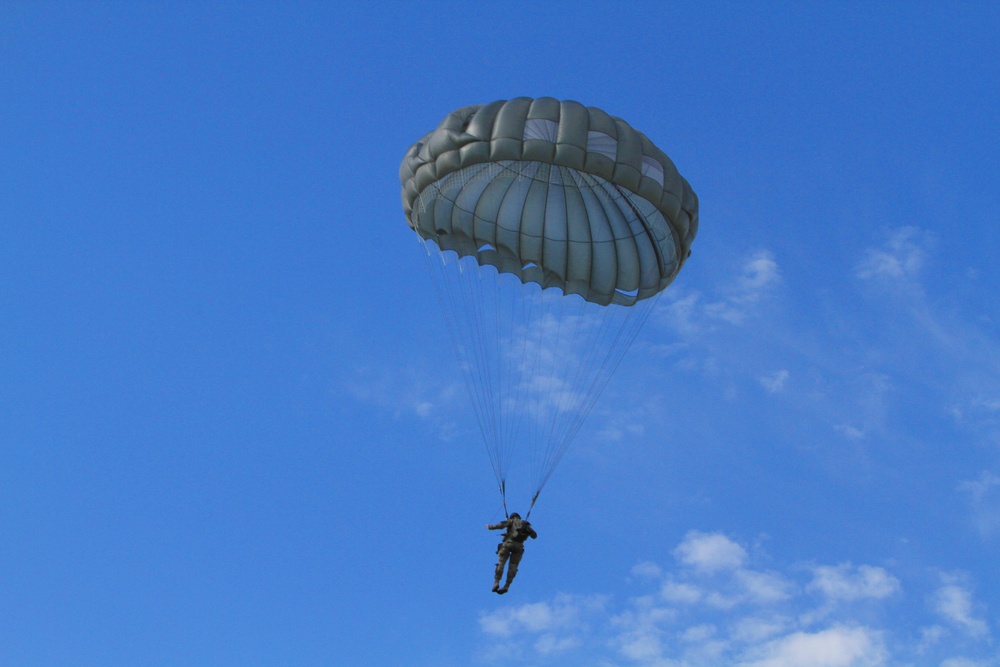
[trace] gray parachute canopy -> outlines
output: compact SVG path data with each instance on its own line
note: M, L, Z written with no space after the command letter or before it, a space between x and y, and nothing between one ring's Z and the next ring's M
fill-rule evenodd
M542 286L559 288L564 294L577 294L592 303L629 305L659 293L673 281L687 258L698 227L698 199L669 158L646 137L623 120L570 100L520 98L458 108L408 150L400 168L403 206L409 224L423 239L433 241L441 251L455 251L459 257L475 257L479 264Z

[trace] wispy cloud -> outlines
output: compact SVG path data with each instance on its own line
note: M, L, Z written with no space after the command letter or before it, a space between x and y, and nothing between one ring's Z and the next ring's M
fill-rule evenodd
M662 574L662 569L659 564L651 561L644 561L634 566L631 571L632 576L642 579L658 579Z
M865 437L865 431L855 426L848 424L838 424L833 428L837 431L841 433L848 438L852 440L859 440Z
M942 574L942 586L932 595L932 603L935 611L947 622L973 638L984 638L990 636L989 625L977 613L977 605L974 601L971 590L964 584L960 576L953 574Z
M999 664L997 659L985 659L981 660L962 657L952 657L942 661L939 667L995 667Z
M983 471L977 479L963 482L959 484L959 491L966 495L971 505L972 520L975 527L982 537L991 538L1000 535L1000 477L988 471Z
M831 601L855 601L865 599L883 599L900 591L900 581L882 568L866 565L855 567L848 562L835 566L818 566L813 569L813 581L807 586L807 590L820 593Z
M823 268L838 276L838 284L820 292L803 292L806 282L797 272L783 273L773 251L759 250L744 257L737 270L722 271L696 287L682 281L663 295L654 322L668 328L670 345L659 358L672 374L689 382L703 382L710 400L695 406L714 420L727 420L728 406L749 405L745 399L756 392L770 397L767 403L754 404L754 421L728 427L759 430L758 439L771 438L817 460L835 474L870 481L881 475L918 477L942 451L959 452L947 474L955 475L932 486L926 502L942 503L944 493L964 496L972 524L985 539L1000 536L1000 488L973 480L1000 450L1000 340L977 300L972 310L962 303L970 286L958 272L945 281L936 278L951 259L935 253L938 244L933 232L913 226L886 229L877 237L862 239L845 266ZM932 435L927 426L933 422L942 426ZM662 373L653 368L651 386Z
M778 264L769 250L756 250L741 262L736 274L726 278L714 297L706 301L700 292L672 288L661 307L661 312L675 330L684 335L691 335L720 324L741 325L757 313L760 306L781 280L781 275Z
M855 269L856 276L864 280L911 281L919 276L927 260L927 249L931 241L930 234L911 225L893 230L889 234L888 238L882 246L866 250L863 258Z
M761 250L754 253L743 262L740 273L732 283L724 291L725 297L721 300L706 305L705 312L709 317L725 321L731 324L740 324L752 314L755 308L776 284L780 279L780 272L778 266L771 253L765 250Z
M1000 346L992 330L983 328L982 322L975 316L964 316L951 296L933 289L937 286L924 280L925 267L931 260L935 242L933 233L910 226L890 230L884 244L866 249L864 259L854 268L861 285L876 284L889 289L876 298L875 305L891 305L890 313L874 313L870 326L879 328L887 338L879 353L885 367L897 376L913 376L918 373L930 378L942 378L941 386L947 388L947 395L942 397L942 411L950 412L959 424L986 432L994 442L1000 442L1000 353Z
M590 622L596 617L602 616L608 598L604 596L577 596L560 594L551 601L525 604L480 614L479 624L483 633L500 640L507 646L519 647L518 654L525 645L524 638L531 638L530 645L536 655L549 656L565 653L577 648L583 644L590 628ZM486 655L497 655L496 649L487 650ZM504 657L508 659L513 657L508 650Z
M782 369L758 378L761 384L769 393L776 393L783 390L790 375L789 370Z
M550 632L570 628L579 623L585 609L590 606L599 605L599 601L563 595L548 603L539 603L529 604L516 608L507 608L492 614L484 614L480 619L480 624L484 632L502 637L507 637L520 632L537 633Z
M411 417L434 423L441 437L451 438L459 427L450 415L467 409L469 400L459 382L454 378L445 381L430 371L413 366L390 368L357 367L349 377L342 378L346 390L355 400L375 407L396 419Z

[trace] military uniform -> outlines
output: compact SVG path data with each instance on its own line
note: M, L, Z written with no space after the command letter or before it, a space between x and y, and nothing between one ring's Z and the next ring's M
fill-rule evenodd
M506 529L502 541L497 547L498 561L495 571L495 577L493 591L501 594L506 593L517 572L518 566L524 552L524 542L529 536L533 539L537 538L537 534L528 522L523 520L515 513L506 520L497 524L486 526L491 530ZM499 589L499 583L503 574L505 565L509 561L504 587Z

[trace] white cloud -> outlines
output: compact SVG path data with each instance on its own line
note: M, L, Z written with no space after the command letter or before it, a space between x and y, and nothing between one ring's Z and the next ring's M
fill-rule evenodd
M701 328L699 321L700 311L698 307L700 296L697 292L685 293L679 285L678 287L669 289L667 298L660 300L660 306L665 318L678 333L683 336L694 336ZM672 348L669 352L675 352Z
M784 387L790 375L788 370L783 369L759 378L761 385L770 393L776 393L781 391Z
M750 649L738 664L747 667L860 667L886 664L888 654L880 633L869 628L837 626L815 632L796 632L768 642L761 646Z
M699 602L704 598L704 593L699 587L692 584L679 582L668 580L663 583L660 592L662 598L669 602L684 604L694 604Z
M678 561L702 571L711 572L736 569L742 566L747 556L746 550L741 546L720 533L709 534L691 530L686 536L684 540L673 552Z
M743 274L739 277L738 285L742 293L758 293L762 289L776 282L779 278L778 266L768 251L758 251L745 262Z
M739 643L748 644L756 644L787 631L792 626L792 622L789 618L778 615L771 616L748 616L738 619L734 624L731 631L732 638Z
M956 574L943 575L939 587L927 596L908 596L907 614L897 614L904 585L889 569L866 564L792 565L784 572L758 569L746 549L721 533L690 531L675 549L676 563L671 567L648 561L633 566L631 584L646 588L648 592L616 603L611 597L558 595L548 602L531 602L481 614L479 627L494 645L482 654L494 661L515 658L550 665L586 664L643 667L871 667L893 664L950 664L956 667L996 665L989 628L984 618L988 609L974 601L968 585ZM927 604L912 604L923 597Z
M493 613L481 616L480 625L485 633L506 637L520 631L537 632L550 628L552 619L551 607L546 603L533 603L514 608L506 608Z
M942 575L943 585L933 594L932 603L935 611L951 624L970 636L976 638L986 637L990 634L988 624L974 613L976 607L970 590L963 586L956 575Z
M691 530L672 554L683 567L678 574L665 577L660 590L660 596L665 601L681 605L703 605L710 608L728 610L741 605L769 605L788 600L796 587L784 577L776 572L760 571L745 567L749 556L745 548L721 533L707 533Z
M836 601L854 601L867 598L882 599L892 595L900 590L900 582L883 568L866 565L855 567L848 563L835 566L818 566L813 569L813 579L806 590L820 592L828 599Z
M897 281L917 277L926 262L926 249L929 239L928 234L914 227L904 227L893 231L882 247L867 250L863 259L856 268L856 276L864 280L885 279Z
M697 291L687 291L681 285L672 286L660 301L658 309L662 317L677 334L684 338L691 338L718 327L721 323L731 325L739 325L755 314L766 298L780 282L780 269L768 250L757 250L742 261L736 275L728 277L716 296L706 299Z
M987 399L987 398L978 397L972 400L972 405L975 407L980 408L988 412L1000 412L1000 399L992 398Z
M726 290L727 294L723 300L706 305L704 311L709 318L722 320L731 324L740 324L750 315L763 298L780 280L780 272L777 264L769 251L763 250L754 253L743 263L740 274Z
M688 628L681 634L680 639L685 642L703 642L715 636L717 632L717 628L711 624L703 624Z
M559 654L574 650L584 642L590 626L588 621L597 615L602 615L608 598L604 596L576 596L559 594L550 602L539 602L507 607L479 615L479 625L483 633L506 644L513 638L518 638L517 645L528 645L526 638L533 638L530 644L536 653L543 655Z
M577 597L566 595L559 595L550 603L535 603L501 609L489 614L485 614L480 617L480 624L484 632L503 637L522 632L535 633L552 631L571 627L578 623L583 615L600 607L603 603L603 597Z
M840 424L834 427L836 430L844 435L848 438L854 440L859 440L864 438L865 432L859 428L846 424Z
M662 574L662 569L657 563L650 561L644 561L634 566L631 571L632 576L643 579L658 579Z
M940 667L996 667L998 661L994 659L981 660L962 657L953 657L945 659L941 662Z
M763 572L748 570L738 570L735 575L735 579L739 582L744 594L744 598L754 603L763 605L777 603L791 598L794 586L780 574L773 572Z
M959 491L967 495L972 506L972 521L981 536L987 538L1000 534L1000 477L988 471L983 471L978 479L963 482L958 485Z
M663 653L664 626L674 620L676 616L672 610L654 607L640 603L637 609L630 610L611 618L611 625L619 631L613 641L622 655L631 660L645 664L651 663L660 659Z
M609 442L620 442L627 439L638 439L645 433L643 409L633 409L622 413L617 412L606 415L607 422L596 434L597 439Z
M936 646L940 643L947 633L947 629L940 625L935 625L931 626L920 628L920 639L917 648L917 655L925 655L929 650Z
M458 427L454 420L447 416L456 412L456 408L465 408L469 405L467 397L459 382L443 382L431 372L414 366L408 366L390 369L356 368L352 377L346 380L346 390L357 400L374 406L395 418L413 417L432 423L443 439L453 437Z
M565 637L560 637L550 634L542 634L536 641L534 645L536 652L542 655L552 655L564 653L573 649L581 644L581 639L575 636Z

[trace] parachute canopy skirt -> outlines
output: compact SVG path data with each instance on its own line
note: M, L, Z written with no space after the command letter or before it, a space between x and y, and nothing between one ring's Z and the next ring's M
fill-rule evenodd
M409 147L400 167L403 207L410 226L423 238L462 257L475 256L480 265L493 265L498 271L603 305L611 303L627 305L657 294L671 283L688 257L698 226L698 199L669 158L642 133L597 108L551 98L518 98L464 107L448 115L437 128Z
M646 137L624 121L593 107L551 98L518 98L462 108L446 116L439 126L410 147L400 167L403 206L408 223L424 243L431 273L506 509L508 474L530 486L532 506L653 308L657 296L674 280L687 258L698 227L698 198L667 156Z

